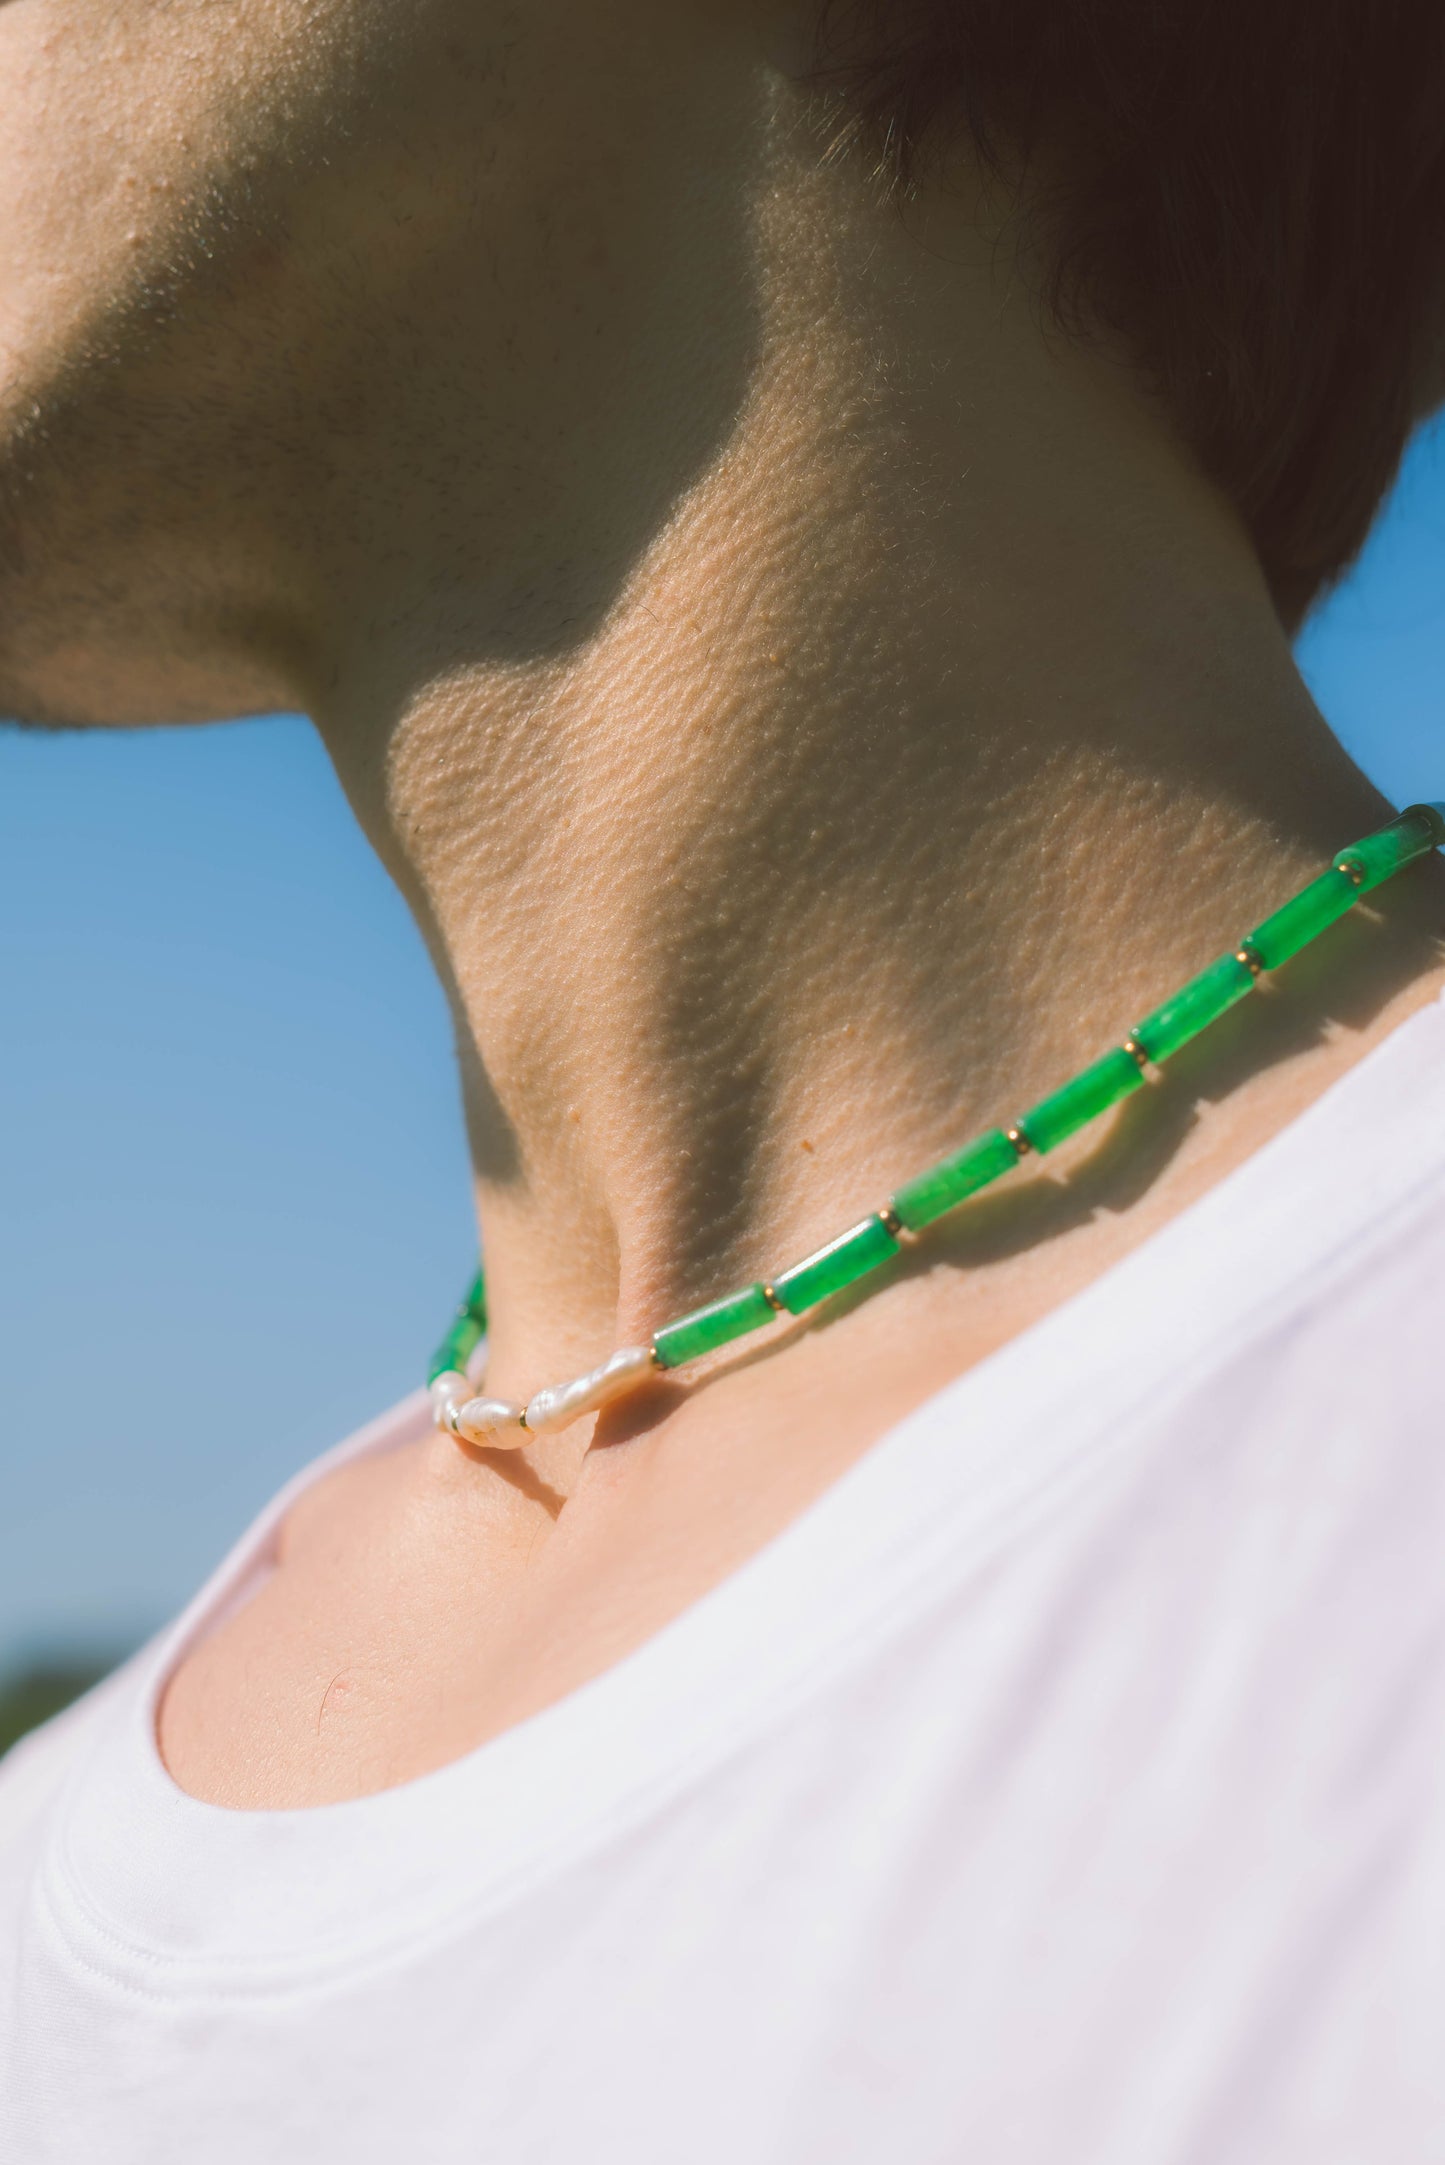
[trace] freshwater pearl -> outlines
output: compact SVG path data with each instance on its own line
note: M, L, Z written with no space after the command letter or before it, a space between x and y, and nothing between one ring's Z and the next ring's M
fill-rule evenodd
M653 1369L651 1346L633 1346L619 1349L597 1368L568 1383L546 1387L534 1395L526 1407L526 1426L531 1431L557 1430L629 1391Z
M429 1384L429 1394L437 1421L442 1421L449 1406L456 1405L473 1396L473 1387L465 1376L456 1371L444 1371Z
M520 1449L526 1443L526 1431L523 1426L524 1408L520 1404L487 1397L473 1397L458 1408L455 1420L455 1431L469 1443L496 1449Z

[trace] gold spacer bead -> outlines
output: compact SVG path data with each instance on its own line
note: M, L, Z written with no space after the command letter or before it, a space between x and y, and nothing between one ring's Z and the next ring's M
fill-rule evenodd
M1333 868L1342 873L1356 889L1362 887L1365 877L1365 866L1357 859L1347 859Z
M1258 979L1264 968L1262 959L1256 950L1247 942L1243 942L1235 952L1233 959L1247 967L1254 978Z
M763 1296L768 1305L777 1313L785 1313L785 1304L776 1293L771 1284L764 1284L762 1288Z
M1024 1131L1016 1125L1006 1130L1006 1138L1013 1147L1017 1156L1021 1158L1031 1151L1033 1147Z
M1135 1037L1131 1036L1123 1042L1122 1050L1134 1061L1141 1071L1145 1070L1149 1063L1149 1057Z
M876 1213L879 1221L892 1237L896 1239L904 1232L903 1222L890 1202Z

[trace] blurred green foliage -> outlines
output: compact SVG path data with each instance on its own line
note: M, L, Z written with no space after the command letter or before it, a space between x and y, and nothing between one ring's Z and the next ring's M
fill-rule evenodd
M0 1755L9 1749L20 1737L66 1707L110 1671L117 1657L39 1661L0 1681Z

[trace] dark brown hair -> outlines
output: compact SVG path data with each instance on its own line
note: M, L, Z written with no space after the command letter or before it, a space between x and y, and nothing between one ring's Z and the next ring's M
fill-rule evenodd
M1440 0L824 0L820 73L849 113L849 131L901 187L930 155L966 130L993 167L1022 177L1023 202L1042 222L1054 310L1074 327L1101 322L1124 337L1204 466L1244 514L1283 615L1292 621L1358 550L1415 420L1445 393L1440 354L1445 272L1445 9Z

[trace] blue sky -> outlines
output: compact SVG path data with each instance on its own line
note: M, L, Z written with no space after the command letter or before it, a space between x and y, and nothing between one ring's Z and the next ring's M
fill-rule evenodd
M474 1236L449 1024L418 935L356 829L308 725L285 717L211 729L49 738L0 732L0 1665L32 1652L122 1644L179 1605L280 1481L304 1460L411 1387L471 1267ZM1396 801L1445 796L1445 430L1420 437L1358 569L1307 628L1299 651L1312 688L1348 747Z

